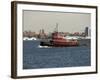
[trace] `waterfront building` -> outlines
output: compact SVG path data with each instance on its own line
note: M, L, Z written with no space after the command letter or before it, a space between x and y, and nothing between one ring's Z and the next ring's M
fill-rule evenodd
M44 30L45 29L41 29L39 32L39 38L41 39L45 39L46 38L46 34Z
M88 36L88 27L85 27L85 36Z
M85 35L86 37L90 37L91 35L91 29L89 27L85 27Z

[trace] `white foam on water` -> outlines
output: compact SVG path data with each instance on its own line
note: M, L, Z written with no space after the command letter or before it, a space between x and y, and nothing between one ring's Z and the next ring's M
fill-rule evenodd
M53 47L45 46L38 45L38 48L51 48Z

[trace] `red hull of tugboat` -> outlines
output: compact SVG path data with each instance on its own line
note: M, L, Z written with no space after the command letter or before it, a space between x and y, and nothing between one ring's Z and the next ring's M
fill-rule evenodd
M53 41L53 45L56 46L60 47L61 46L78 46L80 44L78 42L73 40L74 41Z
M76 40L70 39L72 40L70 40L63 38L64 37L57 32L56 32L52 34L52 41L54 46L78 46L78 41Z

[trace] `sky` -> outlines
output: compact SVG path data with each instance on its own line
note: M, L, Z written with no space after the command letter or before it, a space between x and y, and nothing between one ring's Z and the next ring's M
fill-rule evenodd
M61 32L71 32L69 33L78 32L83 32L85 29L85 27L91 27L91 15L88 13L74 13L62 12L58 12L42 11L34 11L24 10L23 13L23 31L28 31L39 32L40 29L44 29L46 33L53 32L56 26L56 22L58 25L58 31Z

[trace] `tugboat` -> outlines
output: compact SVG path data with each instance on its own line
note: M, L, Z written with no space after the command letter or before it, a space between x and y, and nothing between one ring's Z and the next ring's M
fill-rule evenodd
M56 24L56 32L55 30L52 34L52 36L50 40L43 40L40 42L40 46L44 46L53 47L66 47L71 46L69 47L74 46L78 46L79 44L78 40L72 39L65 39L64 36L61 35L58 31L58 24Z

